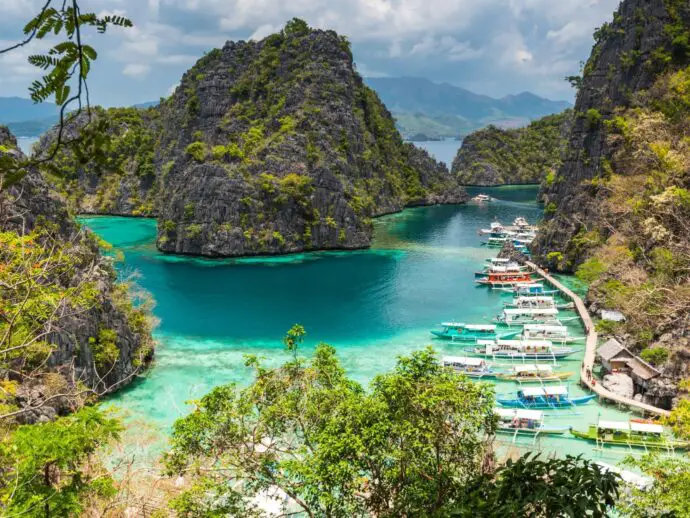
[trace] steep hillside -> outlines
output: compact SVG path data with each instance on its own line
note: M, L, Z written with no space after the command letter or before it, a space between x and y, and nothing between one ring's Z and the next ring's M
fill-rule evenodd
M476 94L465 89L445 83L438 84L426 79L420 78L400 77L402 78L367 78L366 82L375 90L393 114L399 129L405 138L411 138L420 133L433 138L462 136L492 123L499 126L519 126L549 114L560 113L571 105L564 101L551 101L527 92L498 99Z
M414 205L465 202L466 194L444 166L401 140L389 111L355 71L348 41L334 32L312 30L301 20L292 20L283 31L258 42L229 42L221 49L212 50L184 75L174 95L154 108L100 110L96 119L107 122L112 142L105 166L62 154L57 164L58 184L78 212L159 216L158 246L162 251L213 256L276 254L319 249L351 249L369 246L373 233L370 218ZM55 139L55 132L43 138L40 147L44 154ZM79 130L87 121L79 119L67 129L70 134Z
M3 384L0 406L2 413L17 411L16 419L21 422L42 421L70 411L81 401L118 388L130 382L152 356L151 326L145 306L133 308L127 285L115 283L115 275L109 260L100 255L96 239L74 222L57 193L37 171L31 170L20 182L0 191L0 317L0 348L3 352L0 368ZM5 127L0 127L0 159L4 155L22 156L15 139Z
M539 184L546 178L552 179L561 163L561 155L567 141L566 137L572 123L572 110L560 114L548 116L534 122L524 128L505 130L492 126L471 134L466 137L453 162L451 172L458 177L461 184L486 186L510 184Z
M661 366L666 376L679 380L689 376L690 341L687 332L690 321L690 189L690 66L690 5L681 0L625 0L611 22L598 30L592 55L585 68L575 110L577 118L570 136L564 163L552 183L545 185L546 217L534 250L542 262L563 270L578 270L578 275L591 284L589 297L594 309L605 308L621 310L628 318L623 324L602 323L602 330L615 333L632 347L645 348L644 356ZM649 401L669 401L660 388L658 394L650 390Z
M84 160L74 156L69 150L61 149L47 171L55 173L52 178L75 212L83 214L101 214L147 216L155 215L158 191L158 179L156 161L158 120L160 115L155 109L121 108L104 109L96 106L89 117L86 113L67 124L64 134L67 139L74 138L86 124L105 123L104 131L110 138L106 161ZM39 156L51 150L58 129L54 128L40 139L37 147Z
M373 91L366 87L354 69L348 41L334 32L311 30L300 20L292 20L284 31L257 42L230 42L202 58L183 78L174 95L160 107L163 130L159 153L164 157L158 247L164 251L215 256L228 256L283 253L314 249L368 247L372 236L371 217L400 210L407 205L464 201L465 193L435 161L415 155L414 168L410 159L414 148L404 145L390 115Z

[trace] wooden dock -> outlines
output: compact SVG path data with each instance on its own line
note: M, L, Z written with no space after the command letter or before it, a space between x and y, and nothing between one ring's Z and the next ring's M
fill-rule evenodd
M594 324L584 303L580 297L534 263L528 261L525 263L539 275L573 301L586 332L586 342L585 353L581 368L581 383L597 394L602 399L614 402L648 414L663 416L669 415L669 411L615 394L606 389L596 380L588 378L587 372L592 372L595 359L598 339Z

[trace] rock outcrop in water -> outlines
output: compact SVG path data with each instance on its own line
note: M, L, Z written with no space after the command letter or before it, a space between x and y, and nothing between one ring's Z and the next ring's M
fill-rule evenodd
M648 389L647 399L668 405L675 394L667 388L669 378L676 383L690 375L689 329L690 325L690 236L690 148L688 144L690 111L690 3L679 0L624 0L612 21L597 30L592 55L584 68L575 108L576 117L564 156L564 163L551 183L544 184L545 218L532 251L541 263L555 269L574 271L590 285L588 300L592 307L619 310L628 318L623 322L600 322L600 332L617 336L628 346L657 365L665 377Z
M493 126L474 132L465 138L453 162L451 171L463 185L493 186L509 184L538 184L547 179L553 179L561 163L561 157L572 122L573 116L572 110L567 110L561 114L548 116L533 122L524 128L512 129L503 129Z
M273 254L322 249L352 249L370 246L372 235L371 218L417 205L465 202L466 194L444 166L419 149L403 142L388 111L355 70L348 41L332 31L312 30L301 20L292 20L283 31L258 42L230 42L204 56L183 77L173 96L148 111L128 110L118 116L110 110L101 115L112 119L115 148L112 168L95 170L72 163L66 156L67 176L77 182L70 190L87 196L74 198L81 211L121 214L154 214L159 215L158 246L162 251L210 256ZM49 148L51 140L46 138L42 149ZM123 182L113 172L124 172Z
M151 357L152 343L150 324L143 308L135 309L132 305L125 285L116 284L111 261L101 256L96 238L76 224L58 194L36 170L30 170L19 182L0 191L0 233L2 239L0 280L14 283L0 283L0 305L5 315L13 318L12 333L6 321L0 321L0 333L6 347L17 347L35 337L29 344L17 349L18 357L6 352L2 377L17 383L16 390L3 393L2 404L10 408L32 408L17 417L20 422L37 422L70 411L74 400L69 397L54 397L55 391L69 394L89 388L98 393L115 390L130 382ZM23 157L14 138L5 127L0 127L0 153ZM40 283L34 290L22 290L22 282ZM34 264L24 263L22 253L33 258ZM35 270L47 264L45 272ZM21 306L25 296L29 304Z

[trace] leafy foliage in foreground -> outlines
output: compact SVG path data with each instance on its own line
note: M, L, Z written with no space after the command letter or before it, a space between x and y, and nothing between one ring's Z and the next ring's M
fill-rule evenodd
M293 358L281 367L267 370L255 356L246 362L256 370L255 382L243 390L232 385L220 386L197 402L196 410L174 424L171 450L165 459L170 474L192 473L196 484L172 503L179 516L253 516L262 514L251 502L254 496L277 493L284 496L285 512L303 512L313 517L388 516L584 516L602 516L617 494L616 476L602 474L597 466L575 459L541 461L530 456L492 471L491 438L495 430L494 401L491 385L473 382L440 365L431 348L400 358L394 370L376 377L368 390L347 378L330 345L319 344L311 361L300 356L298 350L305 330L295 325L284 341Z
M46 517L59 516L80 516L91 498L108 498L115 493L114 482L110 475L98 462L94 456L98 449L118 439L121 427L117 420L109 418L94 408L85 408L74 414L48 423L21 426L7 439L0 443L0 513L4 516Z

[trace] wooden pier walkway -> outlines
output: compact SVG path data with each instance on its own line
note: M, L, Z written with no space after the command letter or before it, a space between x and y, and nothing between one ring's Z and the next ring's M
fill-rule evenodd
M618 403L647 414L665 416L669 415L669 411L628 398L621 396L609 391L596 381L587 377L587 371L592 372L595 359L598 338L593 321L584 303L580 297L534 263L528 261L525 263L539 275L573 301L586 332L586 342L585 353L581 368L581 383L597 394L600 398Z

